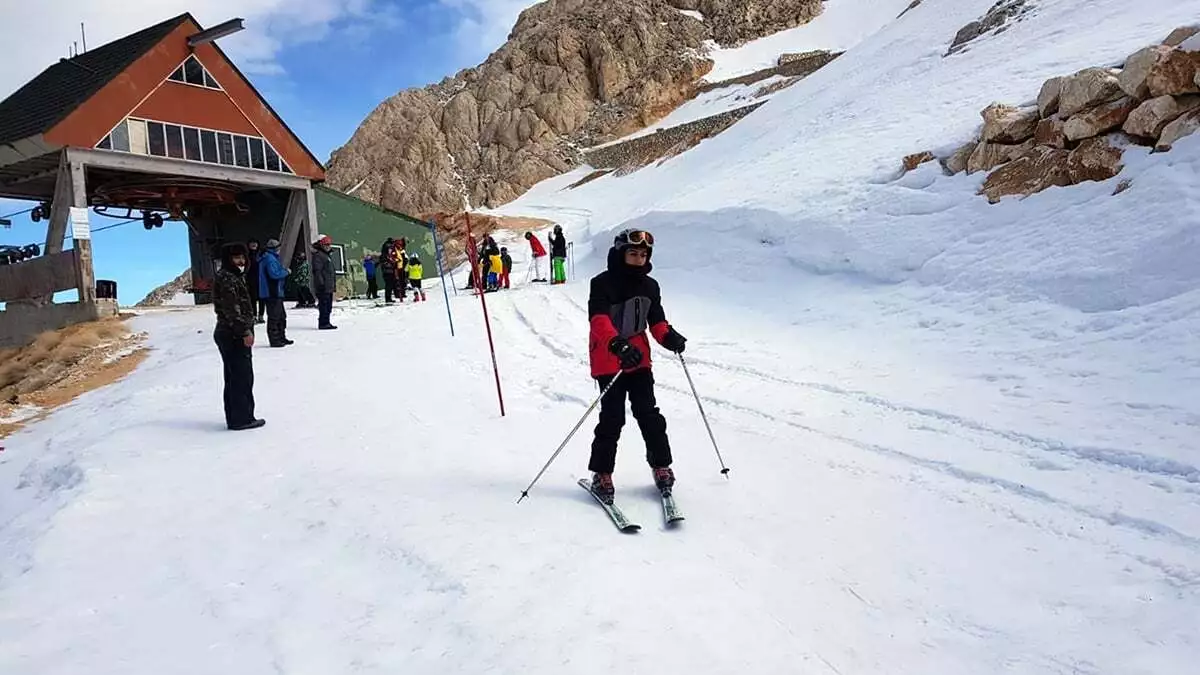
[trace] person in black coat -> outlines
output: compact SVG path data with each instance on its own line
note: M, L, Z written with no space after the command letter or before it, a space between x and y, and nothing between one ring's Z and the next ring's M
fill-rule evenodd
M313 249L312 266L313 284L318 306L318 329L323 330L337 329L335 325L331 324L330 319L336 282L335 272L330 252L332 241L327 234L318 239Z
M266 421L255 417L255 403L253 395L254 378L251 349L254 343L255 314L245 276L248 266L246 247L238 243L224 245L221 252L221 266L214 276L213 291L213 305L216 316L216 324L213 336L222 359L224 384L223 397L227 428L231 430L244 430L262 427Z
M562 284L566 282L565 264L567 256L567 242L561 226L556 224L549 238L551 249L552 284Z
M249 291L253 310L256 316L256 323L264 323L265 305L259 296L259 283L258 258L260 254L260 243L256 238L252 238L247 241L247 261L245 277Z

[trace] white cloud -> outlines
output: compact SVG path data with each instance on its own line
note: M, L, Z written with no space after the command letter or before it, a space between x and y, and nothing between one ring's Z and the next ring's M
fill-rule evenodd
M34 0L21 3L5 2L0 9L0 45L4 46L3 66L0 70L0 99L6 96L60 58L68 56L73 42L80 40L80 22L85 22L88 46L93 48L187 11L191 12L202 25L211 26L235 17L246 19L246 31L221 40L221 45L243 70L253 74L280 74L283 69L276 59L283 48L327 38L333 30L392 27L398 23L398 13L381 5L381 0L121 0Z
M520 14L526 8L538 4L540 0L440 0L440 4L454 10L459 16L455 32L455 38L461 51L472 63L480 61L506 41L508 35Z

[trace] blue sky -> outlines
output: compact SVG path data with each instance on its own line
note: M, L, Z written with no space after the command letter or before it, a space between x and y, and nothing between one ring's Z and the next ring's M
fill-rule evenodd
M423 86L479 62L503 42L519 11L536 0L126 0L120 6L103 0L46 0L19 8L7 3L0 10L0 42L21 57L7 61L0 77L0 98L5 97L67 52L73 40L79 39L79 22L84 21L91 48L187 10L206 26L237 16L245 19L246 31L223 39L220 44L318 158L325 162L331 151L347 141L358 125L379 102L405 88ZM154 287L175 277L189 265L186 225L170 222L150 232L136 222L93 234L96 278L117 280L121 304L133 304ZM24 215L14 217L11 229L0 228L0 244L45 243L45 223L33 223ZM0 217L33 207L32 203L0 199ZM120 222L92 213L93 231Z

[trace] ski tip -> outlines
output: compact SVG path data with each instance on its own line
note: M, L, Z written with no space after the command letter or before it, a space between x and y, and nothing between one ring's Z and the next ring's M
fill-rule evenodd
M634 534L639 532L642 526L634 524L631 524L621 528L621 532L628 534Z

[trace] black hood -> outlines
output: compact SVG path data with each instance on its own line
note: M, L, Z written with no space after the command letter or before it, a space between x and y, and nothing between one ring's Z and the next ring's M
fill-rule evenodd
M648 257L645 265L637 267L631 266L624 262L623 250L611 247L607 257L607 269L612 273L634 276L641 276L648 275L652 270L652 263L650 257Z
M220 256L222 267L230 270L237 271L237 267L233 263L232 258L236 255L242 255L248 257L247 247L243 244L235 242L222 245Z

